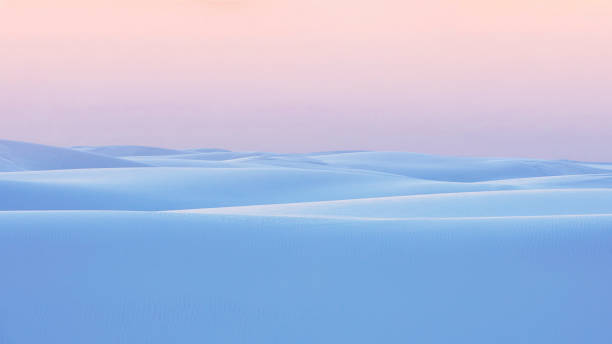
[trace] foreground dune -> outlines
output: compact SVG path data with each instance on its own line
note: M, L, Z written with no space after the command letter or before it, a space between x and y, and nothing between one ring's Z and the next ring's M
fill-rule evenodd
M612 285L612 216L444 220L369 221L139 212L0 212L0 269L4 275L0 303L0 332L5 343L169 343L186 342L365 343L448 342L494 343L608 343L612 339L608 321L612 316L612 299L608 296Z

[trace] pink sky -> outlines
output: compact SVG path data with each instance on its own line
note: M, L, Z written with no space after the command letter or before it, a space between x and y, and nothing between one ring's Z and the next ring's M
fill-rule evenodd
M305 151L348 149L398 150L455 155L514 156L612 161L612 3L608 0L393 1L335 0L149 0L0 0L0 117L0 138L59 145L139 144L172 147L222 147L236 150Z

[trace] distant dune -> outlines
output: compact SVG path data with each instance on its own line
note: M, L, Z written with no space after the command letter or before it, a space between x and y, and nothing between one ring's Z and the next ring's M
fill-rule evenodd
M141 157L162 156L187 154L208 153L217 153L230 152L229 150L214 148L203 148L183 150L179 150L147 146L129 145L115 145L111 146L75 146L71 148L76 150L94 153L102 155L117 157Z
M72 169L99 168L135 167L144 166L144 164L132 161L117 159L99 155L82 152L76 150L42 145L4 140L0 140L0 171L6 172L19 171L53 170Z
M425 179L447 181L468 182L514 178L594 173L605 173L602 168L586 165L579 162L505 158L484 158L450 157L398 152L358 152L352 153L326 155L316 157L321 161L339 167L370 170L390 173Z
M184 153L181 151L162 148L142 146L75 146L74 149L76 150L94 153L102 155L117 157L140 156L174 155Z

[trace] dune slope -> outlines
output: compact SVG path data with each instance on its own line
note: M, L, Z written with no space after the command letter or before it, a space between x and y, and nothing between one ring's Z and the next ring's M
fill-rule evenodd
M347 200L252 206L214 208L186 210L180 212L211 214L269 216L346 218L365 219L440 218L505 217L553 216L558 215L587 215L612 214L612 189L559 189L547 190L535 189L528 190L466 192L389 197Z
M276 343L409 343L518 343L609 343L612 339L608 321L612 316L612 269L610 248L612 244L612 216L517 219L370 221L282 218L138 212L0 212L0 269L3 275L0 302L0 338L7 343L167 343L171 342Z
M0 140L0 172L43 170L54 170L73 169L96 168L136 167L145 165L140 163L126 160L119 159L63 148L27 143L3 140Z

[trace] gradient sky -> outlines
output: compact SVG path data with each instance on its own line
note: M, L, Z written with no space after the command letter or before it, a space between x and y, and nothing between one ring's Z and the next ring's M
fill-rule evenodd
M222 147L236 150L305 151L348 149L398 150L455 155L513 156L612 161L612 2L608 0L466 0L462 1L358 0L120 0L0 0L0 138L64 146L80 145L137 144L173 147Z

